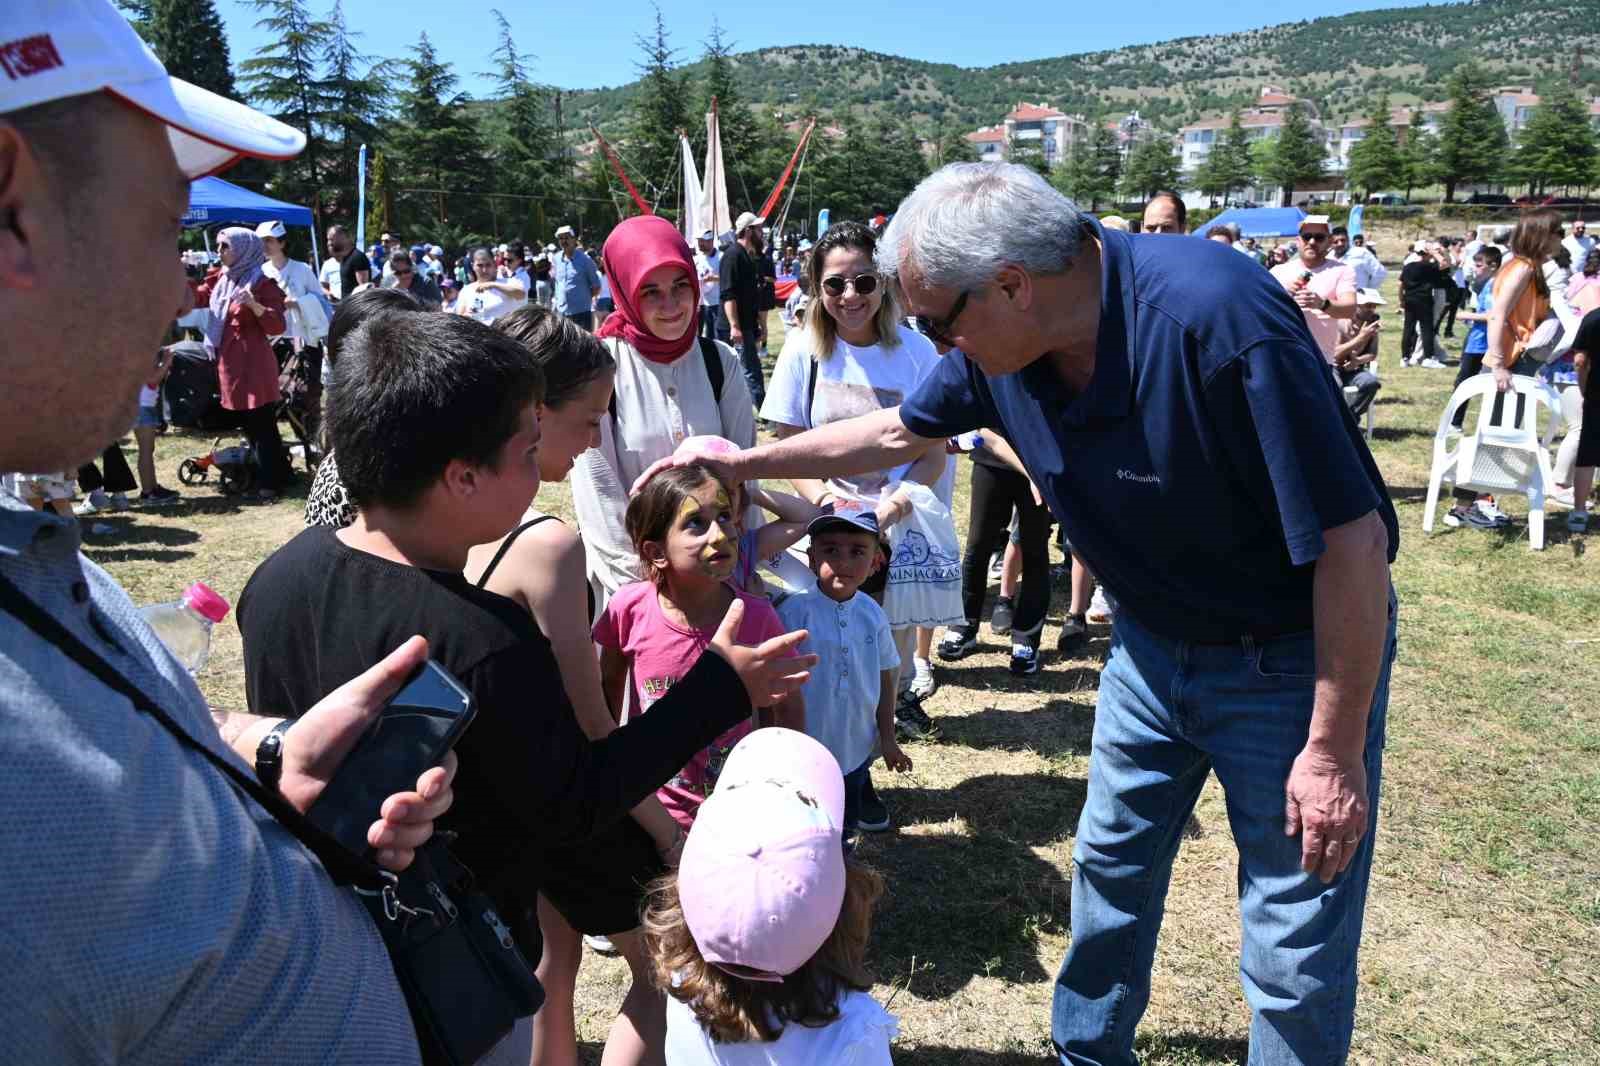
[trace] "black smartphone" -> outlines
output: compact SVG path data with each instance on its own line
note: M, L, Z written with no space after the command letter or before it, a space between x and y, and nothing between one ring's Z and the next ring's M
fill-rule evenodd
M472 722L476 712L470 693L442 666L430 659L418 669L378 716L307 813L308 819L354 853L371 858L374 850L367 843L367 831L378 818L383 801L392 794L412 790L424 770L439 764Z

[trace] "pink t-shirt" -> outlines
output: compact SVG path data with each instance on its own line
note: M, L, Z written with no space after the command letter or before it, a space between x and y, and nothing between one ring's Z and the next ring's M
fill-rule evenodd
M593 629L593 637L600 646L620 650L628 660L633 683L629 715L647 712L695 663L708 646L716 631L683 627L668 618L662 610L655 585L646 581L626 584L613 595ZM688 829L700 804L711 792L730 749L752 728L747 720L721 734L713 743L695 755L683 769L656 793L660 802L684 829ZM752 647L786 631L770 601L735 590L746 606L736 642Z
M1298 256L1271 269L1273 276L1292 294L1300 277L1310 269L1312 277L1307 284L1313 292L1331 301L1352 301L1356 294L1355 275L1353 269L1341 261L1327 258L1317 268L1308 268ZM1315 309L1301 308L1306 322L1324 357L1331 364L1334 360L1336 349L1340 339L1340 321Z

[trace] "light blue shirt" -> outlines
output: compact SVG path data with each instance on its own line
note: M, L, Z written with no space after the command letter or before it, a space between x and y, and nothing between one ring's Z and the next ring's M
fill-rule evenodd
M0 861L9 895L0 919L0 1062L150 1064L417 1063L418 1052L409 1015L377 928L351 891L337 888L314 857L210 763L6 612L0 613L0 830ZM35 511L0 492L0 573L154 700L191 736L232 761L195 683L161 644L113 579L79 554L78 522Z
M830 750L845 775L857 769L874 756L878 739L876 712L881 690L882 671L899 668L900 658L883 608L868 596L858 592L842 604L823 594L813 582L810 587L783 600L775 606L787 630L807 629L808 637L797 653L818 655L819 660L802 689L806 708L806 732Z
M558 253L553 260L553 278L555 286L555 309L564 315L574 315L592 312L594 293L600 286L600 276L592 259L580 249L574 249L570 256L565 253Z

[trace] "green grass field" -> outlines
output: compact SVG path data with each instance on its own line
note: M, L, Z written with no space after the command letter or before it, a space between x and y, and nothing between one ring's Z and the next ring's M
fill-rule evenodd
M1530 552L1517 501L1502 501L1520 521L1512 531L1420 530L1432 436L1454 372L1398 367L1399 316L1391 285L1373 446L1399 513L1403 543L1393 572L1402 610L1375 869L1367 917L1353 1060L1364 1063L1594 1063L1600 1055L1600 643L1600 573L1553 509L1545 552ZM927 705L944 732L940 741L908 745L917 770L903 777L875 775L896 820L895 832L869 838L861 851L891 883L873 938L874 993L902 1019L896 1060L923 1066L1018 1066L1046 1059L1052 980L1067 942L1071 839L1083 798L1098 674L1107 641L1103 632L1085 655L1063 662L1048 654L1041 674L1017 680L1006 671L1007 643L983 631L984 653L939 670L940 689ZM1248 1018L1237 980L1234 852L1219 789L1212 782L1199 802L1199 836L1185 841L1176 864L1150 1005L1138 1041L1146 1062L1171 1065L1243 1062ZM86 553L109 569L140 603L171 599L198 577L235 599L255 565L300 528L304 487L273 505L237 503L206 487L184 490L184 504L159 513L110 516L113 533L87 538ZM625 966L590 955L579 979L580 1034L593 1063L624 988ZM237 629L223 625L202 685L215 703L242 706L242 671ZM210 441L170 433L158 444L161 477L174 488L178 460L207 450ZM541 506L570 514L565 485L542 489ZM962 464L956 507L959 528L965 528L966 463ZM1058 622L1066 599L1059 589L1050 621Z

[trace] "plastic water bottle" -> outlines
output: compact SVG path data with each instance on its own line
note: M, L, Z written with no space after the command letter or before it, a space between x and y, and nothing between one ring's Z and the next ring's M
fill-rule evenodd
M213 626L224 618L230 609L229 602L202 582L195 582L185 591L180 601L147 606L141 609L142 616L161 640L192 676L204 666L209 654Z

